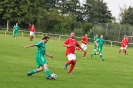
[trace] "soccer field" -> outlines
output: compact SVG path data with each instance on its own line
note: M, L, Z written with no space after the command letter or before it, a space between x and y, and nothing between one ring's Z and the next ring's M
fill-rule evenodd
M93 44L89 44L88 47L87 58L83 58L83 52L76 51L77 58L77 62L72 74L67 74L67 71L63 69L65 61L68 61L65 55L65 47L63 47L63 41L52 40L51 38L47 44L47 53L54 55L54 59L47 57L47 59L49 67L51 73L56 73L58 77L57 78L56 80L46 80L45 72L38 73L30 77L27 76L27 72L36 68L35 58L36 48L37 47L28 48L30 49L25 49L24 46L27 45L40 41L40 39L35 37L34 41L29 41L29 37L20 37L19 35L17 39L13 39L11 35L2 35L1 33L0 38L0 47L1 45L0 52L0 88L133 88L133 53L133 48L128 48L127 52L128 54L129 55L124 55L124 53L118 54L119 47L115 46L112 48L107 45L103 45L103 57L105 61L103 62L99 60L99 56L95 56L92 58L90 58L90 53L93 53Z

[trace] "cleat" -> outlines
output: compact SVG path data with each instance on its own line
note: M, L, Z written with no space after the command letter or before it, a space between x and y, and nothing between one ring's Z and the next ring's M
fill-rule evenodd
M104 61L104 59L99 60L102 61Z
M32 73L31 75L28 71L27 76L32 76Z
M67 74L73 74L71 72Z
M47 77L46 78L46 79L51 80L55 80L55 78L50 76L49 76Z
M84 58L86 58L85 56Z
M65 71L67 68L67 64L65 64L64 67Z
M93 55L91 54L90 53L91 57L91 59Z

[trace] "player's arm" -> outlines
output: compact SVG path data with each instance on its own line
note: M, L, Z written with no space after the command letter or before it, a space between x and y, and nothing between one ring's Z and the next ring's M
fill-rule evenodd
M70 41L66 40L63 44L64 47L70 47L70 45L68 45L68 42Z
M36 46L34 45L36 44L32 44L28 46L24 46L24 48L28 48Z
M81 46L77 43L76 46L82 50L83 51L84 51Z
M31 26L30 22L29 25L30 26Z
M54 58L54 56L47 53L45 53L45 55L51 58Z
M67 44L63 44L64 47L69 47L71 46Z

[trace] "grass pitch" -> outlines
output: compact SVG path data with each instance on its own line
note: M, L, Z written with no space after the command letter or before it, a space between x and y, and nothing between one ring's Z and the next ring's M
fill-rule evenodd
M102 62L99 60L99 56L95 56L92 58L90 58L90 53L94 52L93 51L93 44L89 44L88 47L87 58L83 59L83 52L80 52L76 51L77 58L77 62L72 74L68 75L66 70L63 69L64 64L67 60L68 61L65 55L65 50L66 48L62 46L63 41L57 41L56 39L52 40L51 38L47 44L47 53L54 55L54 59L48 58L47 56L47 59L51 73L56 73L58 77L57 76L57 80L46 80L45 76L46 77L44 72L38 73L34 75L32 76L34 77L29 77L26 75L28 71L32 70L36 68L35 59L36 47L34 47L27 49L23 48L23 46L31 44L41 40L39 38L35 38L34 41L29 41L29 37L20 37L20 35L17 39L13 39L11 35L5 35L1 34L0 37L0 47L1 45L0 52L0 88L132 88L133 86L133 60L132 56L133 48L128 48L127 53L130 55L124 55L123 53L119 54L118 53L119 47L115 46L112 48L107 45L104 45L103 50L103 57L106 61Z

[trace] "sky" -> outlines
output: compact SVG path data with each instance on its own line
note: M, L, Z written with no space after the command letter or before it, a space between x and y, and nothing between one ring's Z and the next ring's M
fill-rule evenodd
M107 7L108 5L110 12L111 10L112 15L116 17L116 19L119 19L119 15L120 11L119 6L122 7L124 7L125 4L127 8L130 6L132 6L133 8L133 0L104 0L102 1L107 2Z

